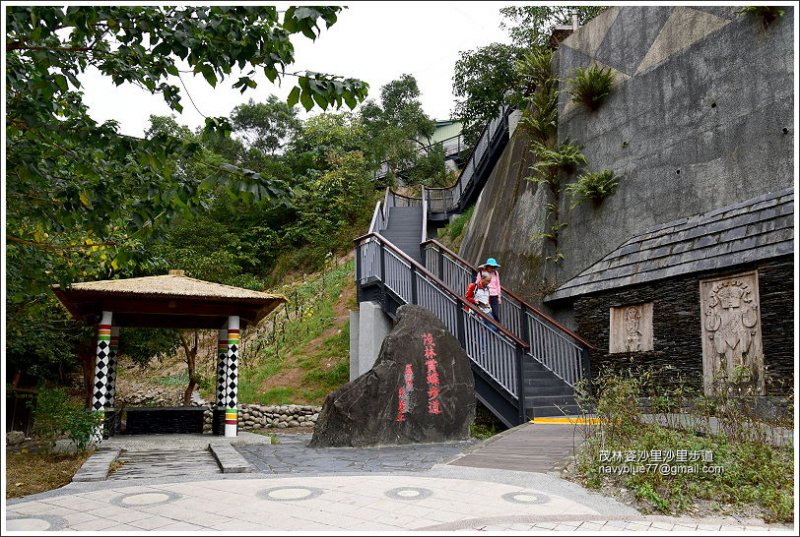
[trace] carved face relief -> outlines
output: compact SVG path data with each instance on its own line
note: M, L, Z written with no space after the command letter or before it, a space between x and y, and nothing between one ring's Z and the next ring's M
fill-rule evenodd
M757 272L722 279L701 281L700 285L703 316L703 344L704 386L707 394L712 393L715 380L723 373L729 379L741 376L742 370L749 371L754 390L758 393L763 393L763 354L761 336Z
M652 320L653 303L647 303L611 308L610 313L610 344L609 353L626 352L641 352L653 349Z

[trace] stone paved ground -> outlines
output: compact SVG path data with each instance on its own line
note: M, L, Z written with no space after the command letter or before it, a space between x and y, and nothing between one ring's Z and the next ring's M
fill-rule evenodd
M757 520L705 519L683 519L643 516L630 507L546 473L449 464L481 450L482 445L474 442L361 449L343 448L314 450L306 447L309 435L280 435L280 444L270 445L257 438L258 444L236 446L257 470L249 474L215 474L187 472L185 476L75 483L54 491L7 502L3 531L79 530L112 532L154 530L160 532L185 530L202 531L379 531L440 530L453 532L638 531L664 532L733 531L738 533L776 531L792 534L790 526L766 525ZM188 450L196 446L198 439L177 439L176 444ZM152 445L137 438L139 450Z

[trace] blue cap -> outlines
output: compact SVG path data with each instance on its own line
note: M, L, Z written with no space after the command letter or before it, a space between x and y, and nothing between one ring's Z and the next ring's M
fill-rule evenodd
M495 258L488 258L485 264L486 266L490 266L499 268L501 265L496 262Z

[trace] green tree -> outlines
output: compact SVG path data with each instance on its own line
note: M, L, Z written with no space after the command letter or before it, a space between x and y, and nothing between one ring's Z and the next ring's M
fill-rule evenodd
M514 64L532 52L550 47L550 36L555 25L569 23L573 12L578 14L579 23L583 25L607 8L603 6L516 6L499 9L504 19L500 26L507 30L511 39L511 44L494 43L472 50L462 52L455 65L453 81L453 92L457 99L451 118L462 123L466 142L469 146L476 142L484 126L497 116L500 106L507 104L524 104L523 96L532 90L519 75Z
M285 68L294 62L293 34L316 39L323 21L327 28L336 22L341 7L291 7L281 16L275 7L249 6L158 7L112 6L10 6L6 11L6 122L7 144L6 177L7 221L7 322L9 339L51 333L59 310L47 286L51 283L147 273L155 263L143 246L148 236L175 215L203 207L220 182L248 198L285 196L273 179L238 167L217 156L202 154L198 162L193 157L203 150L198 140L156 125L144 140L120 135L116 121L95 122L84 103L79 75L92 67L117 84L132 83L161 96L174 112L182 109L177 82L180 63L213 86L230 75L237 77L232 86L245 91L256 86L254 75L258 69L274 83L290 75L297 82L293 93L306 107L353 106L366 97L368 85L358 80L307 72L288 73ZM9 362L31 366L41 357L27 353L36 348L16 341L9 346ZM70 338L51 338L50 343L62 348L51 356L64 357L72 351ZM230 121L208 117L206 128L224 133L230 130Z
M463 126L462 130L466 144L472 146L477 140L486 123L497 117L501 106L507 103L506 92L516 87L517 79L514 64L521 56L523 50L518 47L496 43L472 50L462 52L454 67L453 92L456 98L456 103L452 115L453 119L461 122Z
M404 74L399 79L391 81L382 87L380 104L370 100L363 105L360 112L360 117L366 136L368 161L375 169L383 163L388 164L389 173L387 177L391 183L401 176L408 181L420 182L419 178L414 178L413 174L403 173L416 167L421 159L425 158L432 149L430 139L435 131L435 122L426 115L419 100L420 94L416 79L412 75Z
M249 147L257 149L267 155L272 155L283 146L285 140L300 128L300 122L297 118L296 108L281 101L272 94L265 103L257 103L250 99L248 103L236 106L231 115L234 131L242 136L246 141Z

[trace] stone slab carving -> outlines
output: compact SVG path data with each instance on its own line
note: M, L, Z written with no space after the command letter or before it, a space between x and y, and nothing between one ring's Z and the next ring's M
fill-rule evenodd
M653 350L653 302L633 304L610 308L609 353L641 352Z
M469 359L457 340L437 317L427 309L413 305L405 305L398 309L397 323L384 340L378 358L373 368L328 396L319 415L309 447L353 447L467 440L470 435L470 426L474 420L476 408L474 381Z
M700 281L700 291L702 314L702 334L704 390L707 395L711 395L714 390L715 379L720 377L722 372L729 379L734 378L736 368L742 366L750 370L750 388L753 394L764 394L764 362L761 329L758 272L750 272L728 277Z

